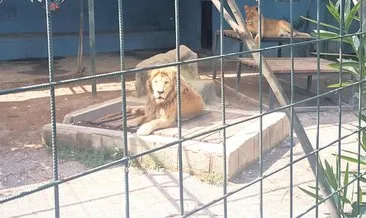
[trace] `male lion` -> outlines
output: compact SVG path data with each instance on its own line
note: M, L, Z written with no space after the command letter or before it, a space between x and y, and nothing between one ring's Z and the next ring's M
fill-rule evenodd
M127 108L127 113L130 113L134 115L142 115L127 121L127 126L130 127L140 126L137 131L137 135L148 135L152 132L157 129L170 127L175 123L177 115L177 97L176 74L176 67L168 67L154 70L149 72L149 78L146 83L147 91L147 100L145 106ZM194 90L186 84L182 78L181 80L181 114L183 118L196 115L203 110L204 103L203 98Z
M262 20L262 28L261 26L262 37L290 37L291 35L291 31L292 27L291 26L287 21L283 20L278 20L266 18L262 15L261 14ZM244 7L246 15L246 24L248 31L249 31L253 34L257 34L255 38L255 42L258 44L259 40L258 31L258 10L257 6L253 6L251 7L247 5L244 5ZM310 34L298 31L294 29L293 30L293 37L300 36L307 38L311 37Z

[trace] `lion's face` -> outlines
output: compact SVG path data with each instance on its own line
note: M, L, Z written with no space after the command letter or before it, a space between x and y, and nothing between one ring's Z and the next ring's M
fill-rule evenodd
M175 83L174 82L174 78L175 74L174 72L170 73L174 75L169 75L170 71L168 74L166 71L160 71L156 73L150 78L151 86L151 90L157 104L163 103L174 90Z
M254 23L258 22L258 10L257 6L253 6L251 7L247 5L244 6L246 17L246 23L250 25L251 24L256 24Z

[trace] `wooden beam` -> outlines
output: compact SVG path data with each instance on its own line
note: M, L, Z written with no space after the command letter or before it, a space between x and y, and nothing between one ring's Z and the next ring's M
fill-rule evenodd
M324 170L320 166L320 160L314 155L310 155L314 150L299 119L295 111L292 114L290 109L285 109L287 115L291 120L291 114L293 119L293 127L296 134L306 155L309 155L307 158L310 165L315 176L316 174L316 163L318 163L319 169L318 167L319 183L319 187L324 196L327 196L331 194L331 189L329 185L326 181ZM238 22L235 22L234 20L226 10L223 11L223 17L240 38L247 46L250 51L257 49L257 46L254 41L251 34L248 31L245 24L239 9L238 8L236 2L233 0L227 0L229 6L235 17ZM262 55L256 51L252 53L253 58L259 67L260 61L262 65L262 74L266 79L269 85L281 106L285 106L289 104L288 99L282 87ZM329 200L325 202L327 206L330 213L331 217L337 217L337 210L334 202L331 197ZM211 0L219 12L220 13L221 4L219 0Z

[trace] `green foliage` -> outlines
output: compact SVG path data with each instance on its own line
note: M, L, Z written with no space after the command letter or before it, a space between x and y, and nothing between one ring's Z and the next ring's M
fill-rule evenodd
M351 0L345 0L344 5L343 18L340 12L340 0L336 0L334 4L332 0L329 0L326 6L328 11L334 19L338 23L338 27L336 26L324 23L320 23L320 27L321 26L327 29L318 30L314 30L312 34L315 37L319 36L319 38L324 39L328 39L331 41L341 42L350 45L356 55L351 59L338 59L337 61L343 63L330 64L329 66L338 70L342 69L343 72L350 73L356 75L356 77L360 78L361 74L360 68L361 64L365 68L366 61L362 57L365 52L366 41L365 37L361 38L361 35L357 35L350 37L340 37L343 35L352 34L349 29L353 22L359 22L359 18L357 15L361 5L361 0L355 6ZM350 85L350 82L342 84L334 84L329 86L329 88L337 88L341 86ZM309 18L303 17L302 18L313 23L317 23L318 21ZM365 79L365 74L361 76ZM359 29L356 33L360 33ZM342 32L342 35L339 33Z
M320 167L324 169L326 179L333 192L334 192L340 189L339 193L334 194L334 198L338 211L340 211L340 217L360 217L358 216L366 213L366 206L362 200L362 196L366 193L362 191L361 187L355 188L353 183L352 186L352 193L348 192L350 185L348 185L350 178L358 178L358 174L349 172L349 164L361 164L361 174L365 173L366 160L366 156L355 152L344 150L342 150L342 155L333 154L337 159L340 158L347 162L346 169L343 175L343 182L342 184L337 180L339 171L338 161L337 161L335 172L333 168L326 160L324 161L325 169L322 163ZM366 152L366 130L362 130L360 133L361 137L359 140L360 146L364 155ZM300 187L298 188L308 195L321 201L325 198L320 195L317 196L314 192ZM357 194L360 200L360 207L358 207L357 198L355 199L354 189L357 189ZM360 176L359 181L366 184L366 178ZM365 122L366 122L366 115L362 115L358 118ZM345 209L347 205L350 206L351 210L346 212ZM308 187L311 189L316 190L314 187Z
M361 71L361 67L365 69L366 65L366 61L363 57L365 52L366 44L366 37L361 37L361 35L357 35L340 39L342 35L351 34L349 31L351 25L354 21L359 22L359 18L357 14L360 8L361 0L354 6L351 0L344 0L344 13L340 14L340 0L338 0L334 3L330 0L326 6L328 11L343 29L336 26L324 23L320 23L319 25L328 29L318 31L316 30L311 34L322 39L328 39L332 41L341 42L351 46L355 54L354 56L348 56L348 58L337 59L338 63L330 64L329 66L338 70L352 74L359 79L364 79L365 75ZM325 173L326 181L334 192L333 199L335 203L340 217L358 217L360 215L365 213L365 206L362 202L362 196L364 193L360 187L356 188L356 195L360 200L359 204L357 201L357 197L354 201L354 184L348 184L352 177L354 178L358 178L357 174L350 173L349 168L349 164L351 163L361 164L361 166L366 166L366 156L359 156L359 153L343 150L342 155L334 154L337 160L341 159L347 162L346 169L342 176L343 176L343 181L338 180L340 171L339 168L338 161L336 161L336 169L334 170L332 166L326 160L319 167L323 168ZM324 196L316 195L314 187L309 187L311 190L299 187L306 194L321 201L324 199ZM366 152L366 131L361 131L361 138L359 138L360 145L363 151ZM329 88L336 88L352 84L352 81L346 81L344 82L330 85ZM303 17L302 18L316 24L318 21ZM366 123L366 116L361 115L360 119ZM364 183L366 182L365 178L361 177L360 181ZM348 192L351 186L352 192ZM347 205L349 209L346 211ZM356 32L359 33L360 29Z
M354 190L354 184L349 184L350 178L349 165L347 161L346 169L343 175L343 182L338 180L339 174L339 166L337 161L336 170L329 164L327 160L325 160L324 165L321 163L320 167L324 169L326 179L331 188L331 192L336 193L332 196L336 205L339 217L346 218L357 217L364 212L364 208L362 206L358 207L357 198L355 200L353 194L348 192L350 187ZM318 199L318 201L324 201L324 196L315 194L316 187L308 186L310 190L300 187L298 188L302 191L313 198ZM361 198L363 192L359 187L358 192ZM352 210L346 210L347 206ZM358 175L351 175L356 177Z
M97 167L102 165L119 159L123 157L123 151L122 151L117 148L113 151L112 151L108 149L102 149L98 150L94 149L85 149L77 148L69 146L60 145L59 148L59 155L60 159L68 160L79 161L84 164L87 168L92 168Z

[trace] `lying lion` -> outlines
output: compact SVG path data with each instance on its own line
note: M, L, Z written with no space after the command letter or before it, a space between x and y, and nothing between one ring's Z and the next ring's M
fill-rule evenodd
M291 35L291 28L292 30L291 24L284 20L278 20L266 18L262 15L262 28L261 26L262 37L290 37ZM249 31L253 34L257 34L255 38L255 42L258 44L259 40L258 31L258 10L257 6L253 6L251 7L247 5L244 5L244 7L246 15L246 24L248 31ZM293 30L293 37L300 36L308 38L311 37L310 34L298 31L294 29Z
M127 121L127 127L133 127L141 125L137 131L137 135L148 135L155 130L172 126L175 123L177 115L177 97L176 74L176 67L169 67L149 71L149 78L146 83L147 91L147 100L145 106L131 107L127 108L127 113L131 113L133 115L142 115ZM182 78L181 81L181 114L183 118L197 115L198 113L202 111L204 104L203 98L194 90L186 84Z

